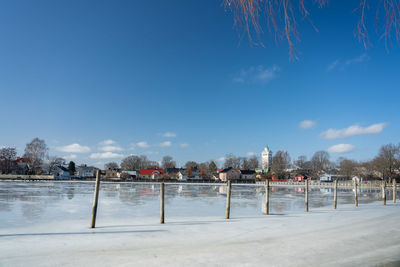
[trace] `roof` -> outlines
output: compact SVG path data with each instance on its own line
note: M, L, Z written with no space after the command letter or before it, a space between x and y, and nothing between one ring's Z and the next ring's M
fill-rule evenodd
M165 172L161 169L141 169L140 172L141 175L151 175L156 171L157 171L161 174L162 174Z
M63 171L68 172L70 171L66 168L62 166L54 166L57 168Z
M167 173L177 173L181 170L178 168L166 168L165 171Z
M137 175L137 172L135 171L122 171L122 173L132 175Z
M17 163L26 163L29 161L25 158L16 157L18 158L14 161Z
M75 168L78 170L95 170L96 168L97 167L89 166L79 166Z
M221 173L225 173L231 170L239 171L237 170L236 170L231 167L227 168L226 168L219 172Z
M271 154L272 152L268 146L269 145L267 145L262 152L262 153L266 153L266 152Z

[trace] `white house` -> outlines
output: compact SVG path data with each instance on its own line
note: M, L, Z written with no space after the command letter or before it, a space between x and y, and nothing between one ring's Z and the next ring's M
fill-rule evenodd
M50 173L52 176L53 174L55 178L62 179L70 179L70 174L68 169L62 166L55 166L51 169Z
M91 178L95 177L96 168L91 166L81 165L82 166L78 166L76 172L76 177L81 178Z
M322 174L320 177L320 181L323 182L332 182L333 180L331 175L327 174Z

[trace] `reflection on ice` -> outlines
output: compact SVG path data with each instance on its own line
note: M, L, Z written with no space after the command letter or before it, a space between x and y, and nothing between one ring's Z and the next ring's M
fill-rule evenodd
M94 187L94 182L0 182L0 215L2 219L1 227L20 226L37 223L65 220L86 219L90 218ZM98 213L98 219L114 217L132 219L136 217L154 217L156 222L159 215L159 184L143 183L101 183ZM225 210L226 184L166 184L165 201L165 207L166 217L211 216L223 217ZM262 215L265 209L265 193L263 185L239 185L232 185L231 216L253 216ZM270 214L277 214L304 211L304 187L284 186L272 186L270 197ZM309 199L310 211L314 208L333 205L333 189L329 187L310 187ZM359 204L366 203L381 199L380 189L359 188ZM338 194L338 208L345 203L353 203L353 188L340 188ZM391 190L388 190L388 199L390 199Z

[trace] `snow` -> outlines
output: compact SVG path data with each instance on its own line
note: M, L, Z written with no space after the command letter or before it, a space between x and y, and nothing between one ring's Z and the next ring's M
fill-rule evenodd
M400 261L400 230L397 225L400 218L400 205L391 203L389 196L386 207L379 202L379 190L360 192L360 206L356 208L352 203L352 190L344 189L339 192L338 210L333 210L330 188L314 188L310 193L310 212L305 214L301 188L291 187L273 187L271 200L272 214L268 216L262 214L263 191L261 186L233 186L231 220L224 220L225 198L224 186L206 185L166 185L166 221L164 225L159 224L158 184L122 184L116 183L102 184L96 229L89 229L94 183L32 183L0 182L0 266L161 266L281 266L371 266Z

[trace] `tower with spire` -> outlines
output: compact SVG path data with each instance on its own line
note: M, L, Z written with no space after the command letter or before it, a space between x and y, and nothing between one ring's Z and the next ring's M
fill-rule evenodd
M270 166L271 168L272 160L272 152L267 145L264 150L263 150L261 154L262 164L262 169L265 170L269 170Z

